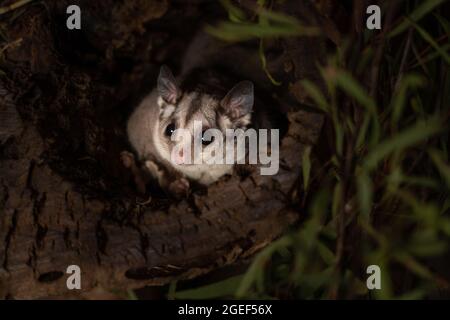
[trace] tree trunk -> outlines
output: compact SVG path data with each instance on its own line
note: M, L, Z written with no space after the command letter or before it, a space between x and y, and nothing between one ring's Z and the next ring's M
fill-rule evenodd
M108 289L128 289L169 283L172 279L189 279L250 256L279 236L298 220L300 214L295 208L301 171L301 159L305 147L316 143L323 121L321 114L301 109L298 102L305 102L299 91L299 80L306 78L318 82L318 73L314 66L323 56L323 45L319 39L298 38L282 41L283 52L277 65L268 65L282 78L285 90L292 99L288 109L289 128L281 143L279 173L274 176L262 176L254 169L245 177L235 175L221 180L204 191L194 192L186 199L174 203L156 193L149 199L137 199L130 184L130 177L120 165L119 152L127 147L124 130L126 118L148 77L154 77L157 63L170 59L170 52L185 45L183 27L174 22L182 16L186 24L202 15L202 1L190 5L170 4L163 1L145 1L145 8L134 13L132 3L142 0L95 4L90 1L77 1L82 9L84 31L72 33L65 29L65 9L68 1L46 1L46 6L32 5L20 9L20 20L7 15L9 44L1 68L6 75L0 77L0 240L0 298L36 298L67 294L66 272L68 265L78 265L82 272L82 292L98 286ZM314 16L313 9L306 3L295 1L303 15ZM131 23L123 22L131 16Z

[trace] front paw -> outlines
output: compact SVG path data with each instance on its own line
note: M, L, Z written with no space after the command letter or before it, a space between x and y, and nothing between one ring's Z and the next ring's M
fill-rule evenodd
M134 166L136 166L135 159L134 155L130 152L126 151L122 151L120 154L120 158L122 163L124 167L130 169Z
M133 154L127 151L123 151L120 155L121 161L124 167L128 169L131 173L137 190L139 193L144 194L146 193L146 185L147 181L146 180L145 175L136 163L136 162L135 158Z
M188 180L184 178L179 178L169 184L169 191L174 195L178 197L183 197L187 196L189 192L190 184Z

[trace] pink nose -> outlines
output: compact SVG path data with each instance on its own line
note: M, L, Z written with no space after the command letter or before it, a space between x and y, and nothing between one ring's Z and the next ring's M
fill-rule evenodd
M184 153L182 148L181 150L179 150L176 156L175 162L178 164L184 164Z
M184 157L183 149L180 150L178 156L179 154L179 159L181 160L185 160L184 159L183 155Z

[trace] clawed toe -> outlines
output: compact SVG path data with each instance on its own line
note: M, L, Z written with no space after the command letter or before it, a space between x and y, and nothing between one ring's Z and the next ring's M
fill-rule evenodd
M134 164L135 166L135 159L134 155L130 152L126 151L122 151L120 154L121 161L125 168L131 168Z
M178 196L187 195L190 187L189 181L187 179L183 178L179 178L171 183L169 187L169 190L174 194Z

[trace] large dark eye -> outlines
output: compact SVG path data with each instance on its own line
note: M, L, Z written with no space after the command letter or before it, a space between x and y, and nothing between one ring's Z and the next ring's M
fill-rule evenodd
M175 125L174 123L170 123L166 128L165 131L165 135L167 136L171 136L175 130L176 128L175 129Z
M206 146L212 143L213 142L215 137L213 136L209 137L211 138L210 140L206 140L204 137L206 131L205 129L202 133L202 144Z

